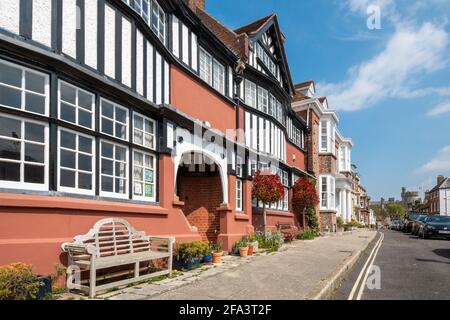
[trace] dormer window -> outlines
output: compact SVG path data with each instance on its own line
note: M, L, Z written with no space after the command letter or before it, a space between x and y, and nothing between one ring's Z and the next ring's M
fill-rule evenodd
M155 33L162 42L165 43L165 39L166 27L165 28L166 20L166 15L162 8L156 0L122 0L126 3L138 13L146 23L150 26L151 30Z
M272 75L272 76L276 77L277 73L277 65L269 55L259 43L257 43L256 46L256 54L258 58L262 61L265 67L269 70Z

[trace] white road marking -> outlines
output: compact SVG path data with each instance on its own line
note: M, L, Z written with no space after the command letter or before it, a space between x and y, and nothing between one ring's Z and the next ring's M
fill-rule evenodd
M380 245L384 237L384 235L382 232L380 238L372 250L369 256L360 273L354 285L348 298L348 300L353 300L353 298L359 286L359 284L370 261L375 252Z
M356 300L361 300L363 294L366 287L367 279L372 268L373 264L380 249L382 245L382 242L384 238L384 233L382 233L382 236L380 240L381 240L376 251L375 252L370 264L367 269L365 275L365 276L361 284L359 292L357 297Z

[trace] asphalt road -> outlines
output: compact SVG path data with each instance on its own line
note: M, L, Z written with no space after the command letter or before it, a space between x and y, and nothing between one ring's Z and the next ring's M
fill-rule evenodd
M423 240L411 235L396 231L386 230L380 247L377 253L376 243L381 237L381 232L368 248L346 277L341 286L335 293L333 300L347 300L354 287L356 288L354 298L356 298L361 286L354 286L371 253L374 252L375 258L372 265L379 267L380 278L375 276L376 267L369 274L369 284L375 288L379 282L381 289L374 288L369 289L367 284L362 292L361 300L450 300L450 241L437 239ZM364 279L364 271L360 279ZM359 283L368 283L363 281Z

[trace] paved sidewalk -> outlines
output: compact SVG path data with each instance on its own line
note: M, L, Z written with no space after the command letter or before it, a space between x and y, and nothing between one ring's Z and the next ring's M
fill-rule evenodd
M151 299L160 300L176 299L181 300L243 299L248 300L283 299L290 300L313 299L335 280L340 273L351 265L361 253L376 236L376 231L358 231L350 234L320 238L312 241L297 241L285 247L285 251L257 257L233 264L232 260L224 266L196 272L195 280L186 274L176 279L168 279L156 284L147 284L122 290L102 297L106 299L117 300L147 300Z

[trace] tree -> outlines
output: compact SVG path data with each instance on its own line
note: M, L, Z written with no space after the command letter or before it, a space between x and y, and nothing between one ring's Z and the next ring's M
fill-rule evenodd
M294 185L293 188L293 192L292 203L294 212L298 215L302 215L307 218L308 226L316 232L318 231L319 226L315 210L315 206L319 204L319 198L316 190L313 183L305 177L301 177Z
M266 231L267 225L266 206L272 203L276 203L283 199L284 195L284 187L281 183L278 175L266 172L257 171L253 180L252 194L254 199L263 203L264 232Z
M386 208L391 218L403 218L405 215L405 208L400 204L395 203L391 203L386 206Z

